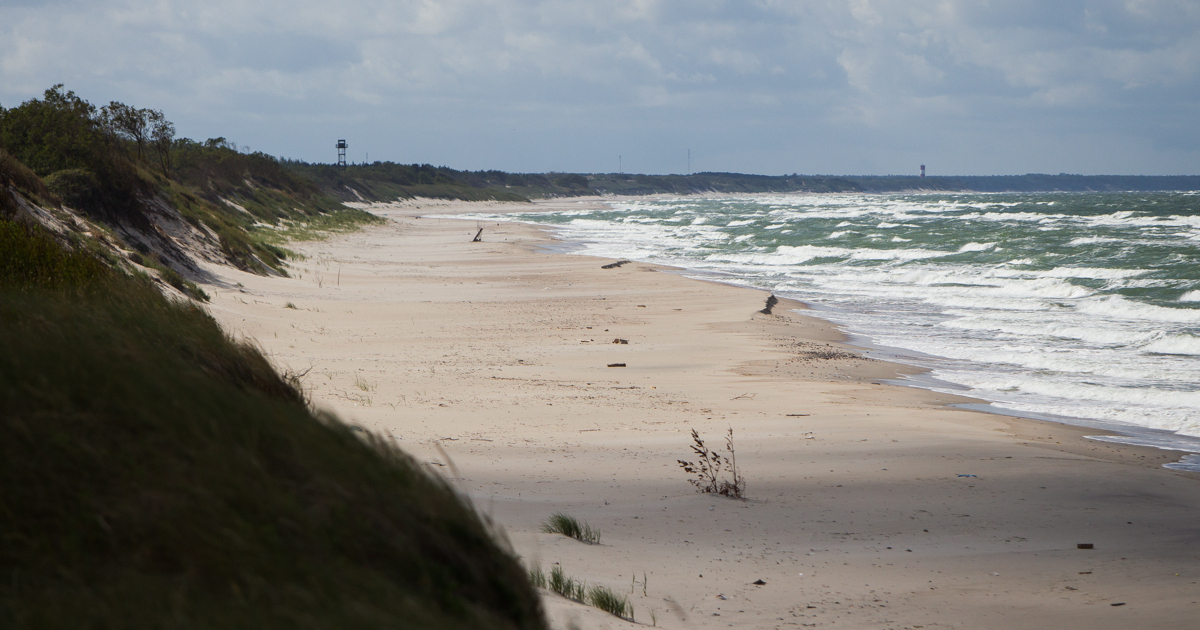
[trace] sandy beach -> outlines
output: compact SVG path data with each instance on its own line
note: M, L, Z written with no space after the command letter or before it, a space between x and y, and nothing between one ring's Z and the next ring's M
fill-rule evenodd
M1200 613L1200 475L1163 469L1174 453L1084 439L1098 431L954 408L952 397L884 382L913 369L862 357L835 328L787 299L762 315L767 293L684 277L671 269L637 262L605 269L610 260L551 252L552 236L532 225L431 218L463 212L529 211L529 205L421 201L368 207L388 222L324 240L291 244L306 259L292 262L291 278L263 277L215 266L209 311L233 334L255 340L280 368L302 373L314 403L397 444L454 482L502 527L525 562L628 593L639 624L671 628L1187 628ZM691 458L691 430L719 449L731 427L747 491L745 501L698 493L675 460ZM622 628L636 625L546 592L545 602L555 628ZM599 546L539 532L542 522L555 511L572 515L603 532ZM574 200L538 203L545 208L579 205Z

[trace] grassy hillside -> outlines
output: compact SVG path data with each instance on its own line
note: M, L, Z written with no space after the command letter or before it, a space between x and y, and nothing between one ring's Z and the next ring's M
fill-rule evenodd
M286 250L280 247L273 233L316 221L328 225L354 225L377 220L369 214L345 206L310 179L297 175L266 154L244 154L222 138L201 142L175 137L173 126L162 113L114 102L99 108L59 85L47 90L41 99L32 99L9 109L0 107L0 148L40 178L49 194L38 197L47 207L69 209L109 229L115 254L147 269L168 269L191 280L203 280L203 273L180 243L189 242L199 251L208 245L225 262L257 273L285 273Z
M487 524L447 484L397 449L309 409L295 382L276 373L256 348L231 340L201 308L167 299L144 277L124 274L82 248L64 245L82 237L48 232L30 217L29 199L51 195L32 171L0 154L0 419L0 616L6 628L431 628L545 628L539 601L517 561L495 541Z

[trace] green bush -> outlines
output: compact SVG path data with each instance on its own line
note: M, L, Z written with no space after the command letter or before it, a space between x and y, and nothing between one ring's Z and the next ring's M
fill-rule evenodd
M139 196L148 193L147 183L142 180L119 141L107 132L95 107L59 84L45 91L42 99L32 99L12 109L0 109L0 136L7 151L41 177L45 178L62 171L90 171L98 188L88 194L89 203L79 209L106 221L125 221L142 227L148 224L141 210Z
M57 201L41 179L34 172L6 151L0 141L0 194L0 211L4 212L0 216L10 216L14 211L8 190L4 190L11 186L17 191L25 194L46 205L56 205Z
M86 211L101 207L103 203L103 195L101 183L93 172L84 168L76 168L57 171L46 178L45 183L48 189L70 207Z

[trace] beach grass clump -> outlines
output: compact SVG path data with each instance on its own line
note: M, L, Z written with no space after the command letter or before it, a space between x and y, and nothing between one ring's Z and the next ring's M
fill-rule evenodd
M593 586L587 590L587 604L623 619L633 620L633 607L629 602L627 597L619 594L610 588L602 586Z
M530 583L537 588L547 588L548 586L547 577L540 565L527 570Z
M702 493L712 493L735 498L744 498L745 482L737 466L731 426L726 435L726 455L708 448L696 429L692 429L691 436L693 440L692 449L697 458L695 462L680 459L676 461L684 471L696 477L688 480Z
M601 537L600 529L594 529L585 522L581 524L577 519L561 512L557 512L547 519L542 526L543 533L557 533L590 544L599 544Z
M568 575L560 565L554 565L548 576L538 567L528 570L530 582L537 587L546 588L559 595L568 599L603 610L623 619L633 621L634 615L633 605L629 603L628 598L608 587L595 585L589 587L586 583Z
M0 220L0 487L0 568L0 618L9 629L166 627L250 629L337 628L546 628L540 600L521 564L494 538L492 527L447 482L383 439L357 434L332 416L310 411L302 392L274 369L254 346L234 340L195 303L166 299L151 282L121 273L63 246L39 230Z
M573 577L567 575L560 565L556 565L551 570L548 581L548 585L550 590L566 598L582 603L586 603L586 588L584 582L575 580Z

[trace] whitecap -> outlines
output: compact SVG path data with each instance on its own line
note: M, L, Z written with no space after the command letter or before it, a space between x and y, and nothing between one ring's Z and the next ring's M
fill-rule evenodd
M1153 353L1181 355L1200 355L1200 337L1189 334L1176 334L1160 338L1142 347L1143 352Z
M1112 242L1117 242L1121 240L1119 239L1104 237L1080 237L1074 239L1067 243L1068 246L1074 246Z
M1076 307L1082 312L1094 315L1119 319L1127 319L1179 323L1193 323L1200 324L1200 309L1171 308L1135 302L1118 295L1110 295L1080 302Z

